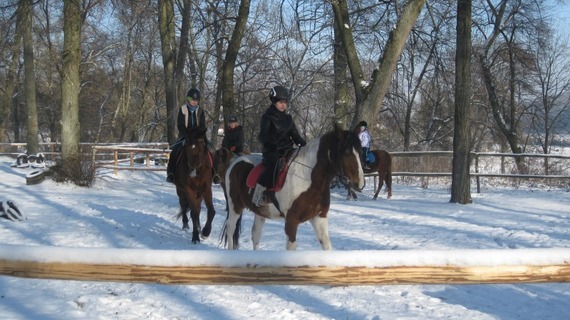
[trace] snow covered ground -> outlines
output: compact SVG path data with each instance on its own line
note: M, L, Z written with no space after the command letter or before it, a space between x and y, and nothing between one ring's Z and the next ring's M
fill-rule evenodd
M341 286L313 286L161 285L26 279L0 276L0 318L9 319L570 319L570 283L506 285L431 285ZM487 188L480 194L473 194L473 205L450 204L449 188L432 186L428 189L395 184L393 199L370 200L373 194L370 184L357 201L345 201L345 190L333 190L330 216L330 235L335 250L409 250L411 255L417 250L555 248L570 248L570 190L565 189ZM0 157L0 200L15 200L28 219L17 223L0 218L0 244L86 248L127 248L186 251L191 250L222 251L218 237L225 218L225 202L220 186L214 186L215 205L217 212L211 237L197 245L190 244L191 235L184 233L175 217L179 211L174 186L164 183L164 172L121 172L116 176L109 170L101 170L94 186L89 189L46 181L37 185L26 185L25 176L31 169L10 168L13 159ZM261 250L274 254L285 251L283 222L269 221L265 224ZM308 223L299 227L298 251L321 250ZM244 215L244 232L241 239L242 251L251 250L250 233L252 213Z

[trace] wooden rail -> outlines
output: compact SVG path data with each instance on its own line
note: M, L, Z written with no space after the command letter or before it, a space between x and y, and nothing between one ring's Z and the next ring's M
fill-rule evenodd
M127 249L61 248L0 245L0 275L29 278L173 284L215 285L277 285L368 285L391 284L458 284L570 282L570 249L437 250L359 251L216 251L190 250L186 251ZM339 266L339 262L348 264Z

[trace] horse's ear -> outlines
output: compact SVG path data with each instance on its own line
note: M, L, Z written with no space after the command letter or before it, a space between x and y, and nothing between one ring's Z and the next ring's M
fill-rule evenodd
M339 141L343 139L344 137L344 129L337 123L334 124L334 128L336 135L336 136Z

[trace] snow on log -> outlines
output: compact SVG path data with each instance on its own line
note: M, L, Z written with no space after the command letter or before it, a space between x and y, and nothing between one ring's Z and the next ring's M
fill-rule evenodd
M570 249L563 248L547 249L451 250L408 250L386 251L382 250L342 251L276 251L166 250L86 248L40 247L0 245L0 274L17 277L70 280L173 284L220 285L250 284L262 285L367 285L390 284L458 284L570 282Z

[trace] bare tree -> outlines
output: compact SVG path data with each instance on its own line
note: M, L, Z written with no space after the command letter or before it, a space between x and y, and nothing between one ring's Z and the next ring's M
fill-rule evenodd
M392 75L405 42L426 0L408 0L403 7L395 27L390 34L388 41L378 62L378 68L372 76L371 84L365 81L365 76L362 70L361 63L358 58L357 51L351 30L351 25L349 21L345 21L347 16L348 8L345 1L331 0L336 23L342 39L343 46L346 52L355 92L356 108L351 126L362 119L366 119L373 125L377 122L378 114L387 91Z
M62 117L61 121L62 127L62 159L64 163L75 162L79 160L80 126L79 119L79 103L78 99L80 88L80 75L79 70L82 52L81 47L81 30L83 19L79 0L64 0L64 35L62 75L62 88L61 86L62 98L61 104L62 110Z
M178 133L176 128L177 106L177 95L175 79L176 61L176 57L175 24L174 7L173 0L158 0L159 27L161 42L162 55L164 75L166 103L167 117L167 133L168 141L172 144L176 142Z
M32 34L33 24L33 0L24 0L20 2L20 13L22 17L23 33L24 70L25 84L25 92L27 123L27 132L26 136L28 154L34 154L39 152L38 129L38 118L36 102L36 87L35 82L36 80L34 62L34 53L33 46L34 42Z
M557 127L561 125L564 120L562 116L570 110L570 101L568 98L570 95L570 61L568 54L567 38L554 37L540 33L536 36L540 44L537 49L535 58L536 60L536 69L535 84L537 91L536 98L530 102L530 109L531 119L530 128L536 142L540 147L542 152L546 154L550 153L553 141L556 137ZM546 158L544 163L545 173L549 172L548 158Z
M221 93L221 99L224 109L224 119L228 119L230 115L236 113L236 102L234 98L234 71L242 41L246 28L246 24L248 19L250 7L250 0L241 0L235 25L233 29L232 35L229 41L222 67L220 71L220 76L218 80L218 89Z
M471 148L470 125L469 118L471 106L470 107L471 83L471 9L472 5L471 0L458 0L457 11L456 57L456 75L454 132L451 198L450 202L455 203L467 204L472 202L470 191L470 154Z
M7 45L1 47L6 47L9 51L2 55L10 58L5 62L6 73L4 79L4 85L0 99L0 142L5 142L10 141L8 130L10 122L11 110L13 106L12 101L15 89L17 76L19 67L19 62L21 50L22 28L23 28L21 20L14 10L14 14L10 15L3 23L3 29L7 36L3 38ZM12 7L16 8L15 3ZM13 39L11 42L8 40Z

